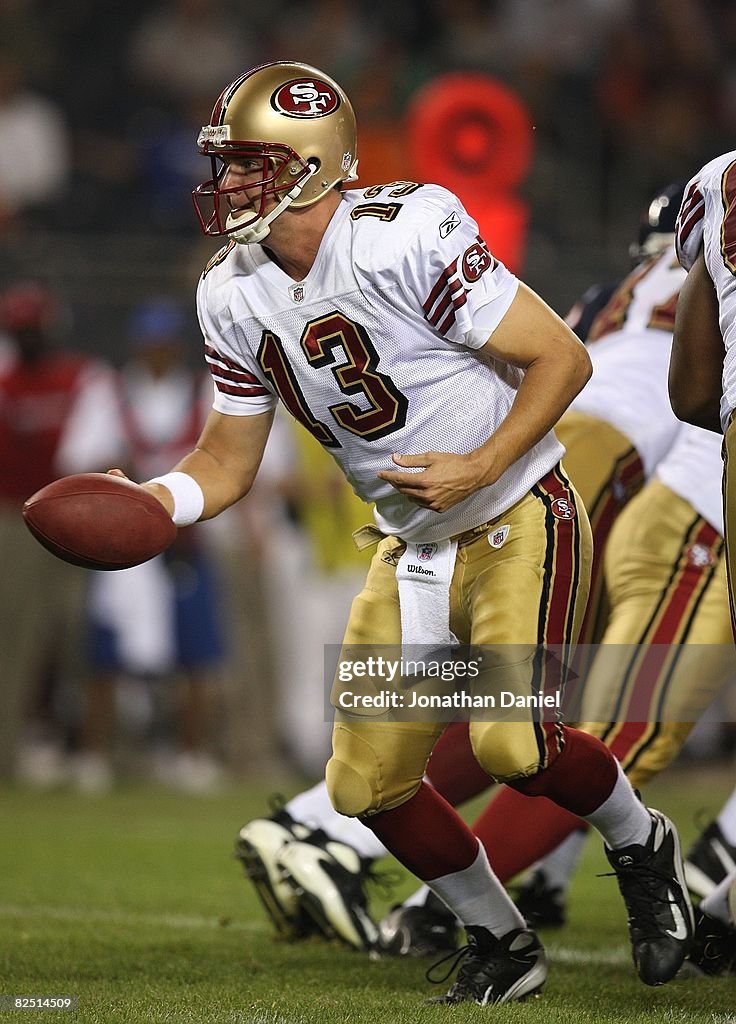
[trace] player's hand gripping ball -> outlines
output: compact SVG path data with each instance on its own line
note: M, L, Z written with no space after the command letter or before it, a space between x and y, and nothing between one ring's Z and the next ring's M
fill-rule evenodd
M61 478L39 490L25 502L22 513L26 524L36 539L54 555L75 565L98 570L117 570L132 567L148 560L166 549L176 537L177 529L163 505L139 485L124 478L102 473L84 473Z

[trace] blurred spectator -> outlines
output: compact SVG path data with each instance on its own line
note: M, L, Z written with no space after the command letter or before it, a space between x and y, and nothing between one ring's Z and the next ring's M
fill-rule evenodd
M4 566L0 582L0 682L3 711L0 717L0 777L6 779L18 774L28 782L58 782L61 762L60 739L50 705L70 679L76 683L83 671L81 627L86 573L50 555L27 531L20 514L23 501L41 487L70 470L61 456L70 422L81 402L105 406L113 399L110 371L97 361L62 348L65 311L58 297L42 284L28 281L11 284L0 295L0 327L15 350L0 369L0 557ZM77 457L74 470L95 468ZM28 742L21 751L21 738L27 728ZM75 455L70 445L66 454Z
M330 455L312 436L281 414L276 416L259 474L255 499L270 510L270 522L263 538L268 573L264 582L266 608L275 664L278 727L289 764L313 779L322 777L330 749L332 709L326 700L352 600L361 591L369 558L355 547L351 533L372 520L372 509L356 497Z
M112 782L111 752L113 735L116 682L123 675L176 684L170 701L159 691L159 704L170 706L172 723L164 716L160 755L155 766L162 781L195 792L209 791L221 777L213 737L218 699L217 675L225 656L219 609L219 583L206 538L207 526L180 528L175 544L155 559L126 571L92 574L90 602L92 664L96 672L87 689L79 752L72 764L73 775L80 788L93 791L105 788ZM94 435L104 434L106 449L118 448L110 463L123 467L134 480L146 480L167 468L195 444L211 402L212 387L208 373L191 370L187 364L187 323L182 307L168 299L158 299L136 308L129 323L130 358L122 368L118 393L104 430L96 419L79 417L74 428L95 444Z
M0 137L4 140L0 152L0 230L13 226L22 227L25 215L51 205L60 195L68 180L70 159L68 131L64 114L55 104L31 90L26 84L26 70L21 60L8 50L6 41L0 52Z

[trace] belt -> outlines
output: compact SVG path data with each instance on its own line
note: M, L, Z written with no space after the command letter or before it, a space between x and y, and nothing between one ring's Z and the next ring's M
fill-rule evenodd
M352 535L356 548L360 551L366 550L376 545L387 536L380 531L377 527L371 524L367 524L354 531ZM457 542L459 546L464 546L474 541L480 536L489 532L496 520L495 519L453 536L449 539ZM400 537L396 539L403 540Z

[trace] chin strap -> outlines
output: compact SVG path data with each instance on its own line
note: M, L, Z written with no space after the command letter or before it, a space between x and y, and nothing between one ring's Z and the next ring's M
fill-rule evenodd
M317 172L318 168L313 163L308 163L308 172L302 180L294 186L266 216L258 218L241 229L230 233L230 237L240 244L251 244L260 242L267 237L270 231L270 224L295 200L299 197L309 179ZM231 214L227 217L226 226L229 227L237 223L237 219Z

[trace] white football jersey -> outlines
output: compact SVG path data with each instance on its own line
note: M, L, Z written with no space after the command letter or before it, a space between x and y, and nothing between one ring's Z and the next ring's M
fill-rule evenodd
M466 454L484 443L506 417L522 377L521 371L479 352L512 303L519 282L489 251L476 225L453 194L438 186L398 182L345 193L322 239L312 270L302 282L293 281L258 245L229 244L211 260L200 281L197 297L198 312L215 385L214 408L224 414L249 415L273 409L278 399L335 457L358 496L375 505L378 528L408 539L441 540L488 521L513 505L558 462L564 450L551 432L493 485L482 489L442 515L415 505L376 475L380 469L395 469L391 453L416 454L432 451Z
M676 226L676 246L679 259L685 269L689 270L696 260L702 244L707 268L713 281L718 300L720 328L724 341L725 353L723 373L723 394L721 402L721 422L725 432L732 411L736 406L736 150L718 157L707 164L692 178L686 187Z
M594 373L571 407L608 422L629 438L641 457L646 475L650 476L659 460L668 450L676 437L680 425L671 408L668 395L667 379L677 297L686 275L678 263L673 250L669 248L665 253L641 264L624 279L592 324L586 341Z
M684 499L722 535L724 531L721 481L723 469L721 451L723 438L716 433L687 424L682 424L675 443L657 467L655 474L672 490Z

